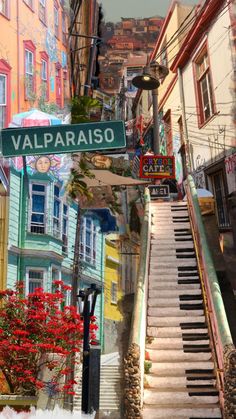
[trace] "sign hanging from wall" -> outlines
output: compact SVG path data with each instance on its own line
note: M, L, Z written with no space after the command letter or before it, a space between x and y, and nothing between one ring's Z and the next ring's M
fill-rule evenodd
M1 146L3 157L11 157L32 155L55 154L69 153L87 151L92 151L124 148L126 145L125 126L123 121L107 121L103 122L89 123L67 125L61 125L25 128L17 128L3 129L1 132L2 145Z
M165 198L169 198L170 196L170 194L169 185L149 185L148 187L150 194L151 199Z
M145 155L140 157L140 178L156 178L160 179L165 178L175 178L175 163L174 156L152 155Z

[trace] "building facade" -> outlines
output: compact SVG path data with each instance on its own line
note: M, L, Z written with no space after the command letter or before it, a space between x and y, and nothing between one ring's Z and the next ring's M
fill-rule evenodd
M10 166L9 226L8 243L8 261L7 286L13 288L16 281L24 280L26 293L32 292L37 287L42 287L50 293L53 289L53 280L62 280L69 285L71 283L76 225L77 204L70 200L65 191L65 181L62 175L67 172L68 176L68 158L63 155L26 158L26 171L24 170L22 157L11 159ZM69 304L70 298L69 293L67 301Z
M121 322L123 317L121 311L120 300L123 294L121 276L121 266L120 243L119 235L115 234L106 235L105 242L104 277L104 349L104 353L117 352L118 350L119 343L118 343L121 331Z
M28 110L33 107L49 108L52 104L54 109L62 109L69 99L69 84L67 58L68 9L65 1L53 0L48 1L42 0L17 0L13 2L9 0L0 1L0 23L1 29L0 52L0 128L7 128L13 115Z

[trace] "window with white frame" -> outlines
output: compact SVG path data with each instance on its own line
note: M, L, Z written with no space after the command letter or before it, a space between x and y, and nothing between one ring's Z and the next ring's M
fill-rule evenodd
M195 76L196 90L197 98L196 96L198 111L199 109L198 118L200 125L207 121L215 112L215 107L213 94L212 83L210 68L208 52L206 46L194 61L195 61Z
M97 234L97 229L93 219L88 217L84 217L82 220L81 225L81 234L80 253L81 259L85 261L94 265L96 264L96 256Z
M60 238L61 224L60 220L61 212L61 207L60 190L59 186L55 185L54 186L54 193L53 212L53 234L55 237Z
M117 293L118 287L116 282L112 282L111 285L111 303L116 304L117 304Z
M26 49L25 50L25 90L26 98L30 98L30 97L34 92L34 56L33 52Z
M62 251L65 253L69 252L68 251L68 204L67 206L64 202L63 204L63 208L62 221L62 243L63 241L62 247Z
M45 269L28 268L26 274L26 281L27 279L26 286L26 294L32 293L34 292L36 288L44 288L45 273Z
M9 16L9 0L0 0L0 13L7 17Z
M58 39L59 35L59 11L58 7L56 3L54 3L54 27L55 35Z
M7 100L7 76L4 74L0 74L0 129L5 128L6 124L6 118Z
M31 186L30 212L30 232L40 234L45 234L46 232L46 185L44 184L32 183Z
M39 18L44 24L46 21L46 0L39 0Z

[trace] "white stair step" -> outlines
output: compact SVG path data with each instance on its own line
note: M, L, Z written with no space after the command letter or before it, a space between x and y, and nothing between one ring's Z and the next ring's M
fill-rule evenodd
M162 218L177 217L188 217L189 215L188 210L186 209L182 209L184 210L174 211L170 210L166 210L152 211L152 216L157 216Z
M179 326L180 324L193 323L205 323L205 317L203 316L196 316L192 318L180 317L169 317L167 318L163 317L159 317L149 316L147 317L148 321L148 326Z
M170 275L164 275L151 274L150 277L149 283L157 283L161 284L163 282L168 283L168 285L175 284L179 284L181 285L179 281L186 281L188 280L190 284L194 281L198 280L200 285L199 277L197 276L189 276L187 272L185 276L178 277L178 274L172 276Z
M143 412L143 419L177 419L177 418L181 419L198 418L207 419L214 418L214 419L218 418L222 418L221 412L219 407L206 406L204 408L200 408L195 406L191 408L191 407L186 408L182 407L168 408L170 407L162 408L158 406L154 406L153 409L144 407Z
M209 345L209 339L195 340L194 341L190 340L187 341L182 339L181 337L177 338L173 338L167 337L169 338L154 338L151 343L146 343L146 348L147 350L152 349L179 349L183 349L183 345L187 345L185 344L192 345Z
M169 377L171 376L163 377L159 377L152 374L145 374L145 386L148 386L152 388L183 388L191 385L198 386L196 385L210 387L215 385L216 381L217 380L213 379L201 380L201 378L194 380L188 380L187 377Z
M157 337L157 338L161 337L165 338L176 337L174 338L181 337L184 333L193 334L203 334L208 333L208 329L206 328L200 328L194 329L196 328L184 330L179 326L170 327L166 326L162 327L157 327L149 326L147 329L147 336L152 337Z
M180 296L181 295L191 295L195 296L196 295L201 295L201 290L199 289L191 289L186 292L184 291L177 291L169 290L163 289L165 290L150 290L149 293L149 299L150 297L157 298L167 298L167 299L176 297L176 298Z
M176 267L197 267L197 264L196 259L191 260L187 260L175 259L171 260L171 257L169 262L169 264L167 260L162 261L161 258L153 258L152 256L150 263L151 263L150 270L153 271L154 269L158 269L161 270L164 268L170 268L170 263L173 262L174 262ZM171 268L171 271L174 271L176 269L177 273L179 271L175 268Z
M157 253L160 251L166 252L169 251L179 249L184 249L189 248L194 249L194 244L192 240L190 243L189 241L187 245L185 242L181 243L182 242L176 242L174 239L172 244L161 244L160 245L159 240L156 240L154 244L154 240L151 240L152 245L151 248L151 252L153 252Z
M184 229L189 230L190 230L190 224L189 222L181 223L173 223L170 219L168 223L159 221L156 219L157 220L153 220L153 224L151 229L153 234L154 233L160 231L171 231L175 230L177 234L177 231L176 230ZM181 231L178 232L179 233L181 233ZM185 233L187 232L183 232L183 234Z
M204 360L200 361L196 361L180 362L179 363L173 362L152 362L152 365L150 370L152 374L155 374L156 376L160 376L164 377L169 376L175 376L177 377L182 376L186 376L186 371L204 371L204 375L206 375L205 371L209 370L209 375L213 370L214 372L214 364L212 360L208 361L202 361ZM192 373L187 375L191 376L194 374ZM198 375L199 377L199 372Z
M186 392L164 392L153 390L148 390L144 389L144 404L154 404L165 405L169 404L170 406L173 404L179 404L183 405L185 404L198 405L199 403L204 404L204 403L209 404L209 403L213 404L217 403L219 400L218 394L214 396L210 395L206 395L202 396L202 395L191 396Z
M169 290L173 290L186 291L186 292L191 289L200 289L200 284L180 284L168 283L168 288ZM158 290L166 290L167 286L163 280L163 283L153 282L155 281L149 283L149 289Z
M149 307L148 310L148 316L159 317L168 317L168 316L172 317L176 316L177 317L181 317L186 316L186 320L190 317L194 318L197 317L202 316L204 315L204 311L200 309L201 310L183 310L179 308L173 307Z
M158 264L158 266L167 265L169 262L169 266L173 263L178 267L187 266L185 267L192 266L196 266L196 259L194 255L190 258L184 258L186 259L181 258L177 258L176 255L155 255L151 253L151 259L150 257L151 263L151 267L153 267L153 265Z
M176 249L172 248L173 249L168 249L168 253L166 249L160 249L158 250L154 247L152 247L151 250L151 256L159 258L162 257L168 257L168 256L172 258L178 256L180 256L193 255L194 258L194 249L192 247L192 249L181 252L176 251Z
M150 360L154 362L176 362L197 361L208 361L212 359L212 355L211 352L184 352L184 351L180 349L174 350L156 350L148 349L147 351L149 355Z
M202 304L203 302L203 300L191 300L181 301L180 298L176 297L174 298L168 297L162 298L158 297L150 298L149 296L148 301L148 307L173 307L180 307L180 304L188 305L197 304ZM149 294L152 296L152 293Z

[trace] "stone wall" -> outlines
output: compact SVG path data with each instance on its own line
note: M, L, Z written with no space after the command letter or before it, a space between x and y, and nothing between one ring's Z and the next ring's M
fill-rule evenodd
M124 360L124 375L125 387L124 391L125 415L125 419L129 419L142 418L141 409L141 383L140 360L140 349L138 345L134 343L132 343L129 348L126 358Z

